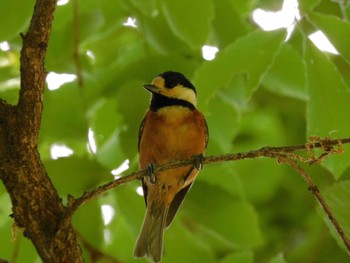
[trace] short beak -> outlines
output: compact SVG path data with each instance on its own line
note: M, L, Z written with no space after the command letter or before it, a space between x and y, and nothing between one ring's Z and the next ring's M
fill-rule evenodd
M147 85L142 86L149 91L153 93L159 93L159 91L158 87L154 86L156 85L149 84Z

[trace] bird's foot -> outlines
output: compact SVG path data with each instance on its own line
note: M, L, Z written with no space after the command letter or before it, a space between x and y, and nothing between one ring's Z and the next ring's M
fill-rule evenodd
M149 165L148 163L147 170L147 175L151 184L154 184L156 181L156 177L154 172L155 168L155 164L151 163Z
M199 154L192 156L193 163L193 167L197 169L199 172L202 169L205 161L204 155L202 154Z

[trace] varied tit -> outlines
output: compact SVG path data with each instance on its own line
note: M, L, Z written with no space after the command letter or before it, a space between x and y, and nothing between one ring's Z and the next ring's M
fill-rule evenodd
M149 108L146 112L140 127L138 147L139 153L139 169L149 169L149 176L143 177L142 182L143 191L147 209L142 228L136 243L134 253L135 257L147 256L155 262L161 262L163 247L163 232L170 224L200 170L199 166L190 165L174 169L170 169L153 174L152 167L174 161L186 160L196 157L203 157L208 141L208 129L206 121L202 113L196 109L197 95L194 85L183 75L177 72L167 71L157 76L150 85L145 85L144 88L151 92L151 100Z

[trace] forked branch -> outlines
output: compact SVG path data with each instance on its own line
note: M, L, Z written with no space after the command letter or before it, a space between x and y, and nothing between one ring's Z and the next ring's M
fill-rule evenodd
M205 157L203 163L207 164L248 159L253 159L261 157L273 158L280 162L286 163L299 173L308 184L308 189L313 193L325 212L328 216L338 232L349 252L350 252L350 243L344 232L332 213L322 196L319 190L312 180L302 168L298 165L297 161L310 164L320 163L333 154L339 154L343 153L343 144L350 143L350 138L338 139L333 140L328 137L323 139L315 136L309 139L309 142L303 145L276 147L264 147L260 149L246 152L237 153L233 153L217 156L211 156ZM67 211L62 223L65 223L70 220L76 210L82 205L90 200L99 196L109 190L121 185L147 175L147 169L137 171L113 181L109 182L83 194L83 195L76 199L69 195ZM155 172L163 171L169 169L173 169L188 165L195 165L196 159L190 159L183 161L177 161L161 165L155 167ZM312 149L321 149L322 151L320 155L316 156ZM295 153L301 151L307 152L307 158Z

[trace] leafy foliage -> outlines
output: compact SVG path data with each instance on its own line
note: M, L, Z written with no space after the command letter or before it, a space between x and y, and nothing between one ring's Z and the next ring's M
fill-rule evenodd
M44 111L40 136L40 152L49 175L64 200L70 194L76 196L114 178L110 172L128 159L131 167L125 173L137 170L137 145L138 127L148 103L148 95L141 86L150 82L155 75L167 70L181 71L193 81L199 93L199 107L206 116L210 131L208 155L249 150L267 146L303 144L309 135L349 137L350 73L349 41L350 37L350 6L343 1L299 0L301 20L296 21L293 33L286 42L286 30L263 31L251 20L253 9L279 10L282 1L230 0L181 1L139 0L105 1L79 0L79 44L75 43L73 1L57 7L46 63L47 71L76 74L77 66L74 50L78 50L81 66L83 85L76 81L64 85L57 90L45 90ZM206 166L195 183L173 225L166 232L164 262L330 262L344 262L349 259L344 248L323 214L301 178L288 168L270 160L261 159ZM81 208L74 218L74 224L81 237L99 250L123 262L147 262L132 259L132 249L142 221L144 210L143 198L136 193L138 183L134 182L116 189ZM19 34L28 25L34 1L4 0L0 13L7 26L0 27L0 41L8 41L11 50L0 52L0 98L16 104L19 88L19 53L21 45ZM349 238L350 220L347 202L350 190L350 148L344 145L345 155L333 156L320 166L313 166L307 169L313 177ZM11 206L6 190L0 185L0 258L34 262L37 256L31 244L24 238L11 241ZM308 38L308 34L321 29L339 52L338 56L322 52ZM66 145L75 152L72 156L52 160L49 149L53 144ZM203 45L214 45L220 49L213 62L202 59L201 50ZM114 215L108 225L102 220L101 207L104 203L114 207ZM95 132L96 153L87 147L89 129ZM128 17L136 19L136 27L125 26ZM90 259L87 249L83 249L87 263Z

